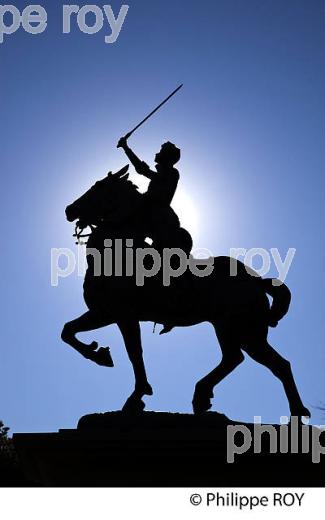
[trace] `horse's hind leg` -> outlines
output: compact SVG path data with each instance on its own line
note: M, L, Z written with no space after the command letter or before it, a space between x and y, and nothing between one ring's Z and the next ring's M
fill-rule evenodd
M93 311L89 311L78 318L64 325L61 335L62 340L71 346L76 350L84 357L93 361L102 366L112 367L114 364L108 348L101 348L97 350L98 346L97 342L93 342L89 345L87 345L76 338L77 333L93 330L104 327L113 323L108 317L98 314Z
M145 405L142 400L143 395L152 395L153 393L151 386L148 382L144 363L141 339L141 331L139 321L130 319L132 320L118 321L118 326L122 334L127 352L133 368L135 377L135 389L124 405L123 411L130 412L135 412L142 411Z
M199 414L207 411L212 407L211 398L213 398L213 388L235 369L244 359L244 357L240 349L238 342L232 337L231 333L226 330L221 331L214 325L222 352L222 359L219 365L197 383L195 389L192 403L194 413Z
M258 344L243 348L250 356L253 359L271 370L274 375L282 382L289 404L291 416L310 417L310 412L303 404L296 385L292 372L290 362L284 358L264 340L263 344Z

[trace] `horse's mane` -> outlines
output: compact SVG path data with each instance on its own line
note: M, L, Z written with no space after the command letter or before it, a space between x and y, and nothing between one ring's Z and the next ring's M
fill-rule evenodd
M135 184L130 180L128 175L124 175L126 176L118 177L114 178L114 176L113 176L114 182L116 182L121 190L121 196L125 197L128 195L139 197L142 197L142 193L139 190L138 186Z

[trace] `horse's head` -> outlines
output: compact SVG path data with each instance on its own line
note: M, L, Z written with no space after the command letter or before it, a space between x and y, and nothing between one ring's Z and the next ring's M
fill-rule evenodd
M66 208L66 216L68 221L72 222L78 219L87 224L97 224L101 221L108 220L113 217L119 207L128 204L127 196L130 192L130 188L132 185L132 191L136 191L136 187L128 180L128 173L129 164L113 175L111 172L103 179L96 182L87 192Z

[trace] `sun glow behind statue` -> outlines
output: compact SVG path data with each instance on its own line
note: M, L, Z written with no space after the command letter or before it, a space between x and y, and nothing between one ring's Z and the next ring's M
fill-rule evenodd
M181 225L191 233L194 243L198 240L199 228L199 216L197 208L192 198L187 191L183 187L179 187L176 193L173 201L172 206L175 211L180 219Z

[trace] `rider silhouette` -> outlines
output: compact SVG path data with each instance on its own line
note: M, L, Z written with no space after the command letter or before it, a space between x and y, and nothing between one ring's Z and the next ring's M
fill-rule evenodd
M181 152L173 143L167 142L162 145L160 151L155 155L156 171L152 171L146 162L140 160L127 143L127 139L124 137L119 140L117 147L122 148L133 165L137 173L144 176L150 180L148 189L144 196L145 207L146 213L150 215L151 223L158 235L156 246L160 248L171 246L170 242L172 230L169 229L164 218L164 210L168 209L172 201L177 188L180 175L178 171L174 166L180 160Z
M154 242L156 249L161 250L165 247L181 247L189 254L192 247L192 240L187 231L185 243L183 240L184 234L173 236L174 230L168 226L165 217L166 213L165 210L169 208L175 194L180 176L178 170L174 167L181 157L181 150L172 143L167 142L162 145L160 151L155 155L156 168L156 172L151 170L149 166L145 162L140 160L137 156L127 144L127 138L124 137L119 140L117 147L122 148L133 165L138 174L142 175L151 180L147 191L144 195L145 199L145 211L150 217L151 223L155 232L157 232ZM168 332L174 327L173 323L165 323L161 335ZM179 307L179 296L177 291L174 296L176 297L175 306ZM180 289L189 282L183 277L180 285ZM174 265L176 270L178 265Z
M156 172L152 171L145 162L140 160L127 144L127 139L124 137L119 140L118 147L123 149L136 170L138 174L145 176L151 181L146 195L150 202L156 205L168 207L171 203L175 194L180 176L178 170L173 166L180 160L181 152L173 143L167 142L161 146L161 150L155 155L156 168Z

